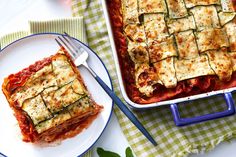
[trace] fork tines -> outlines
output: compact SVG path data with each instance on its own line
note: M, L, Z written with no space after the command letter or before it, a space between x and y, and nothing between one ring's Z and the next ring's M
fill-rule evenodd
M66 33L64 31L65 35L57 36L57 38L55 38L55 40L58 44L60 47L64 47L68 52L74 59L78 57L78 56L81 52L82 54L81 47L80 45L75 43L73 38Z

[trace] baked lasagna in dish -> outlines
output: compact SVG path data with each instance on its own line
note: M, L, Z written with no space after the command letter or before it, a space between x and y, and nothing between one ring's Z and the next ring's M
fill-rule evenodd
M161 101L190 96L197 94L234 87L236 87L236 21L235 2L230 0L107 0L108 9L121 70L126 91L130 99L134 102L141 104L147 104Z
M89 125L96 118L97 114L101 111L102 107L95 103L91 97L85 85L77 68L72 61L68 53L62 48L56 54L52 56L39 61L17 73L9 75L3 82L2 89L8 101L10 106L14 111L15 116L17 120L23 136L23 141L30 142L50 142L75 136L77 134Z

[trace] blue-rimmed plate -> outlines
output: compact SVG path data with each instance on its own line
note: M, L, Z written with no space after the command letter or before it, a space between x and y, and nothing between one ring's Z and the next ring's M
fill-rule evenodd
M2 91L0 91L0 153L10 157L28 156L41 157L62 157L79 156L86 152L98 139L106 127L110 118L112 111L113 103L112 101L85 68L80 67L80 71L87 87L95 101L99 104L103 105L104 109L91 125L86 129L75 137L67 139L58 144L49 147L35 145L31 143L26 143L21 140L21 134L16 120ZM37 61L56 53L59 48L54 39L59 34L49 33L45 33L43 34L35 34L18 40L3 48L0 54L0 84L2 84L4 78L10 74L15 73L27 67ZM100 58L94 53L90 51L89 56L88 63L92 68L104 81L111 89L112 87L111 80L107 70ZM86 49L90 49L87 46L76 40L79 43Z

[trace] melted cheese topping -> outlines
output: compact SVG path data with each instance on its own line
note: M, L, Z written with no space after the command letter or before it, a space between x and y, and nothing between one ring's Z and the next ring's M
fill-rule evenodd
M233 67L233 71L236 71L236 52L231 52L230 54L229 52L230 59L231 57L231 62L233 66L231 67Z
M50 118L52 117L52 115L48 110L43 101L43 100L40 95L37 96L33 98L29 99L28 99L25 101L24 102L22 109L29 115L32 120L34 124L35 125L36 125L40 122Z
M198 5L208 5L215 4L220 5L220 0L185 0L185 3L187 8L191 8Z
M75 92L76 94L85 95L83 94L88 94L88 93L85 88L83 84L81 82L80 83L78 79L76 79L72 82L71 86L73 90L73 92Z
M219 5L214 6L216 7L217 13L222 12L222 7Z
M213 70L211 68L208 62L208 60L207 56L203 55L200 55L202 56L193 59L185 60L175 60L175 67L177 80L180 81L201 76L209 75L213 75L215 74Z
M66 56L62 55L61 56L56 58L56 59L52 61L53 69L55 75L57 79L58 86L62 86L72 81L76 78L76 76L73 70L70 65L67 61L67 60Z
M175 73L174 62L174 58L172 57L170 58L168 58L164 60L160 61L156 63L154 63L154 66L156 69L158 77L162 82L166 88L172 88L176 86L177 85L177 81Z
M229 81L231 79L232 71L232 65L230 57L228 53L223 51L218 51L212 50L214 51L209 51L205 54L207 54L209 59L209 63L211 67L218 76L220 80L225 81Z
M166 0L168 8L170 18L179 18L184 17L188 15L187 9L185 7L184 1L182 0Z
M61 124L67 120L68 120L72 117L71 116L68 111L63 111L58 114L54 115L54 117L48 120L42 122L37 125L35 126L37 127L35 127L37 131L39 134L49 129L57 126Z
M235 11L234 8L233 0L221 0L221 4L222 6L223 12L234 12Z
M92 110L90 108L94 107L89 104L91 104L90 100L91 101L88 97L84 97L86 98L83 98L78 101L77 101L73 104L68 107L68 110L71 116L73 117L77 117L79 115L83 115L83 113L87 113L88 110Z
M177 34L176 34L175 38L176 36L176 42L178 47L179 57L182 59L189 59L194 58L199 56L198 51L197 45L196 42L195 37L192 30L188 30L190 31L181 32Z
M138 4L137 0L122 0L123 17L123 19L125 24L134 23L139 23L138 14Z
M228 39L229 39L229 45L231 52L232 52L236 51L236 23L232 21L232 22L227 23L224 27L226 31Z
M134 63L140 63L149 62L149 57L147 49L147 47L146 43L138 43L130 41L129 40L128 48L128 52L131 59Z
M228 47L229 45L227 36L224 29L204 29L203 31L199 32L196 33L197 39L198 49L199 47L200 52L203 52L207 50L216 50L221 48L222 47Z
M22 106L24 100L28 99L37 95L45 89L52 86L57 86L57 82L53 73L52 67L53 66L49 65L47 66L46 66L31 76L27 81L24 86L16 90L16 91L11 97L11 98L13 101L17 101L19 106Z
M177 82L200 76L211 75L217 75L221 80L226 81L230 79L232 72L230 69L230 62L235 60L229 57L235 57L220 50L227 49L232 53L236 52L236 24L235 19L236 11L234 11L232 0L137 0L125 1L125 3L133 2L134 11L138 10L138 16L136 11L135 14L135 18L141 20L138 22L130 22L129 24L125 23L123 28L128 44L128 53L135 66L135 84L141 93L149 97L155 89L157 83L164 85L167 88L172 88L176 86ZM123 10L123 14L127 14L129 13ZM138 7L136 6L136 2L138 2Z
M148 13L166 13L167 11L166 7L165 2L164 0L139 0L139 14Z
M144 27L143 25L131 24L129 25L127 25L124 29L125 34L129 39L129 40L137 42L145 42L146 40L145 34Z
M212 27L215 28L220 28L220 25L218 17L216 8L213 6L197 6L190 10L193 13L195 20L198 31L202 30L209 27L212 28Z
M220 22L222 26L229 22L233 20L236 14L236 12L229 13L227 12L221 12L217 15L219 15Z
M174 44L174 40L173 36L171 36L162 42L156 41L156 40L152 42L150 42L148 46L149 46L149 54L151 63L153 63L159 61L168 57L177 56L177 53L176 48Z
M171 34L176 33L182 31L184 31L192 29L196 29L196 27L193 16L188 16L188 17L177 19L168 19L167 23L170 35Z
M164 14L145 14L144 17L144 25L146 37L149 40L147 41L157 40L161 40L167 36L168 36L168 34L167 27L166 27Z
M83 97L83 95L75 93L72 87L72 84L76 84L75 83L80 84L76 86L78 87L82 87L79 82L80 81L73 81L74 83L70 83L66 85L63 86L57 90L45 93L42 94L44 100L47 106L52 113L57 112L58 112L69 105L73 103L82 97ZM82 90L83 92L83 89L79 89L80 91Z
M150 64L135 64L135 83L140 92L146 95L147 96L151 96L154 90L154 89L153 85L158 83L161 84L163 83L158 79L158 78L154 70L148 65Z

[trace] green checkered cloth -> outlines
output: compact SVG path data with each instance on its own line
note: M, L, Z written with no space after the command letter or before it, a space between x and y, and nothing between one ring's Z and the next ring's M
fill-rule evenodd
M0 35L0 49L4 48L6 46L10 43L18 39L26 36L31 34L42 33L52 32L57 33L62 33L66 32L72 36L76 38L85 43L87 43L87 41L84 26L83 18L81 17L74 17L69 18L57 19L45 21L29 21L29 30L13 32L13 33L2 35ZM90 157L92 156L92 152L90 151L89 151L83 156L86 157Z
M123 132L137 157L152 157L187 156L192 153L197 153L211 150L222 141L227 141L235 137L236 137L236 119L235 115L221 119L214 120L198 124L182 127L176 127L173 121L173 118L169 106L162 106L154 109L142 111L133 111L146 128L153 136L159 145L154 147L126 117L116 106L114 110ZM117 78L107 31L102 8L101 1L99 0L73 0L72 3L73 16L84 16L86 32L89 46L100 56L106 65L112 78L115 92L120 97L122 97L120 92ZM216 96L211 98L185 103L179 106L182 117L190 117L225 110L226 106L224 101L223 96Z

